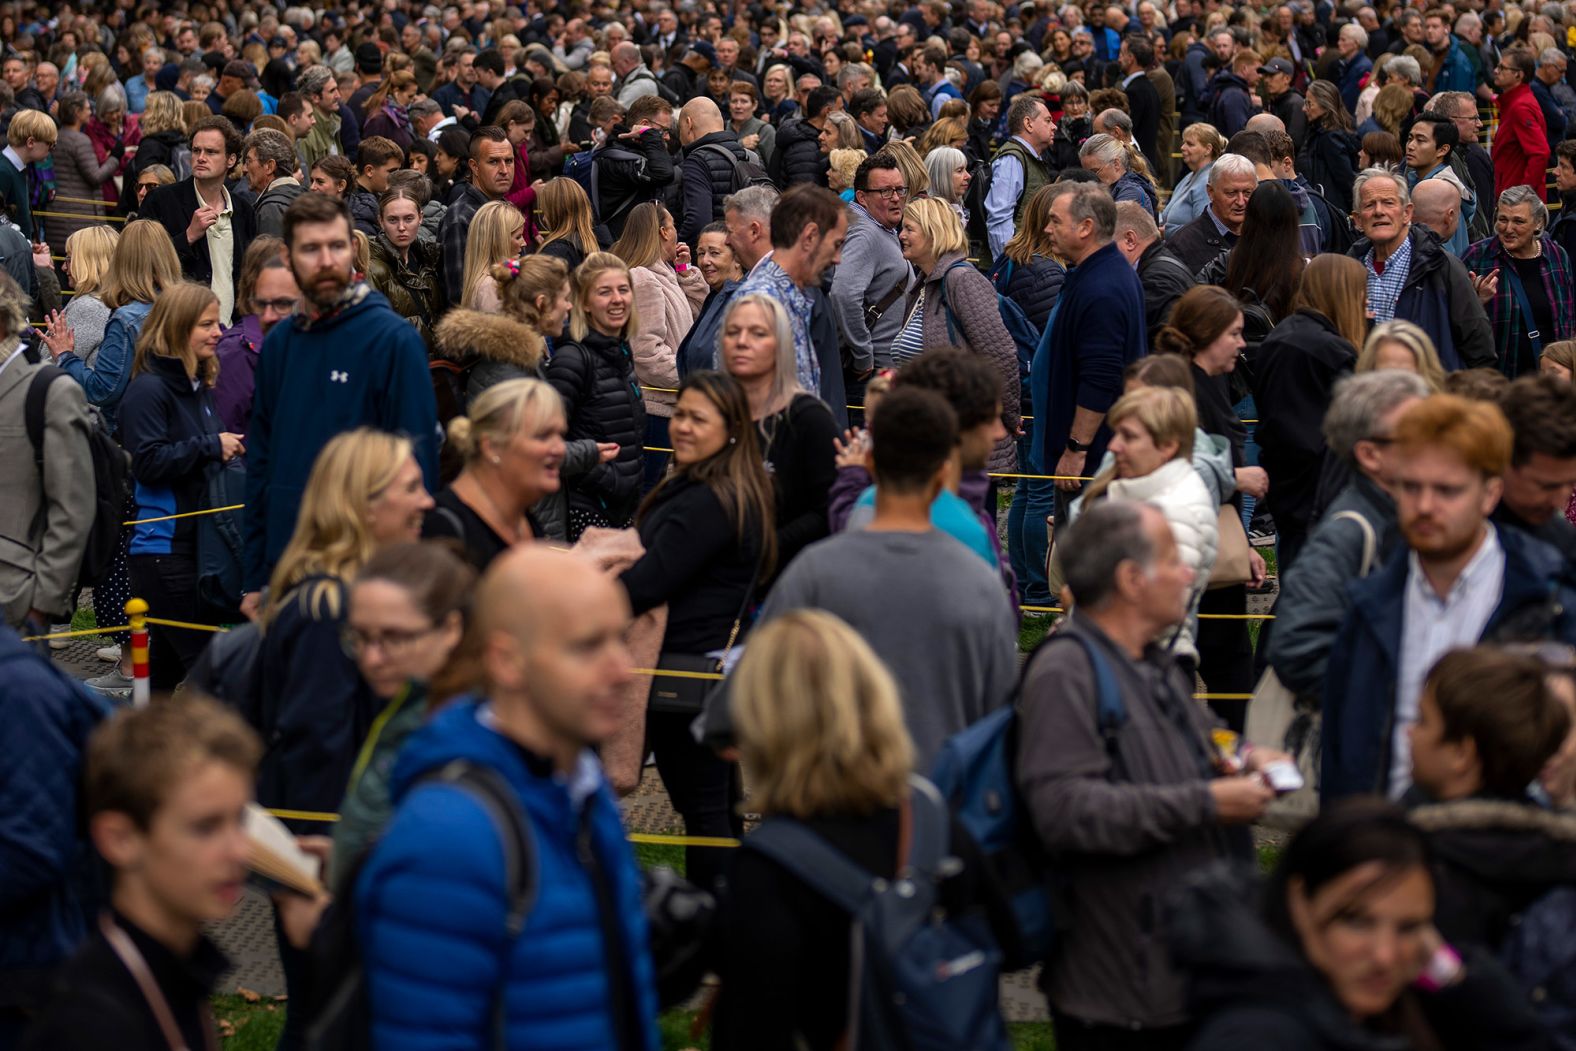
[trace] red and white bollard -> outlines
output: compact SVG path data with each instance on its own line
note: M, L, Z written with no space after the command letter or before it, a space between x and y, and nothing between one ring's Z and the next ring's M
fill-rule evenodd
M147 707L150 700L149 660L149 644L146 614L149 608L147 603L139 598L131 598L125 605L130 631L133 672L132 701L135 708Z

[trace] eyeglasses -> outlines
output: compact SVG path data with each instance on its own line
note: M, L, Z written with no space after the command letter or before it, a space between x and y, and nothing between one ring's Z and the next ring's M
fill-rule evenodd
M908 190L903 186L878 189L867 189L860 192L862 192L888 200L892 200L905 198L908 194Z
M341 646L346 655L356 660L374 645L389 657L397 659L419 640L437 630L437 625L413 631L388 631L375 635L368 635L348 625L341 629L340 638Z
M298 301L293 298L264 299L254 299L253 304L258 313L270 310L276 313L288 313L294 310Z

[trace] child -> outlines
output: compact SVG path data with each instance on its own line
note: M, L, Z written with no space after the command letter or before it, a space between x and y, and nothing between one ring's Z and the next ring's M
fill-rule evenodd
M26 1049L218 1047L208 999L229 961L202 933L202 924L227 918L239 901L246 875L247 842L242 814L251 797L261 743L240 718L206 698L155 699L149 708L123 710L97 729L88 745L84 799L90 837L114 873L110 910L101 915L77 955L60 973L56 998L23 1042Z

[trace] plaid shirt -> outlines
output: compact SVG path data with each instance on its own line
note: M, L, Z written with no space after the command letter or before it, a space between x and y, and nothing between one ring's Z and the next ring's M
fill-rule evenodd
M1480 276L1501 271L1497 291L1486 307L1493 332L1501 371L1511 378L1525 371L1535 371L1538 366L1525 333L1529 330L1528 320L1520 310L1508 279L1502 272L1513 267L1511 258L1497 237L1490 237L1472 244L1461 259L1471 274ZM1546 234L1540 238L1542 246L1542 282L1554 319L1553 331L1540 333L1542 346L1576 337L1576 293L1570 261L1565 251Z
M1387 322L1394 319L1398 300L1409 274L1412 252L1411 239L1409 235L1402 239L1401 246L1385 261L1382 274L1375 268L1375 251L1371 248L1362 260L1367 271L1367 301L1375 323Z
M812 303L768 253L755 266L735 290L734 301L748 294L761 293L779 301L786 308L795 344L796 369L800 385L807 391L816 392L820 391L820 371L819 362L810 334Z
M461 300L466 246L469 228L477 210L490 199L474 185L467 184L464 190L448 208L440 225L439 237L442 253L443 284L449 305L458 307Z

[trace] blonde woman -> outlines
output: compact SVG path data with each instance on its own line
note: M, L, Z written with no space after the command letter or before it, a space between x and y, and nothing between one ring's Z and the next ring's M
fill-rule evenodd
M1382 369L1399 369L1419 374L1434 392L1443 390L1445 372L1431 338L1422 328L1411 322L1398 319L1374 325L1358 355L1354 371L1364 372Z
M941 882L938 907L954 920L979 909L990 922L990 931L980 930L983 963L995 966L990 934L1012 943L1009 916L986 877L979 849L958 825L947 818L933 787L912 780L915 758L895 680L864 639L837 617L815 609L785 613L756 629L732 677L729 704L750 795L750 807L766 818L760 836L774 822L798 826L873 878L896 878L907 808L914 820L933 820L945 826L946 854L958 860L957 871ZM765 850L737 850L716 920L722 936L715 967L728 993L718 1000L711 1046L722 1051L769 1047L838 1047L849 1024L849 916Z
M341 642L347 607L347 586L376 549L418 539L423 516L432 506L409 440L365 427L333 437L318 455L302 495L294 533L274 569L260 625L263 632L258 710L247 713L270 746L258 776L257 799L266 806L321 812L337 811L358 749L375 713L375 701Z
M643 323L631 342L636 373L642 386L646 410L646 445L658 448L669 447L667 421L672 415L678 385L677 350L693 325L709 290L698 269L690 266L690 248L678 239L675 222L665 207L655 201L638 205L630 211L622 236L610 251L629 266L636 306ZM656 453L646 458L646 480L648 487L658 481L667 454Z
M599 242L589 198L581 185L572 178L559 177L548 181L538 192L536 207L539 236L537 254L560 258L572 272L589 254L599 250Z
M1212 124L1200 122L1189 125L1182 133L1180 149L1183 165L1188 170L1178 182L1167 204L1160 212L1159 221L1165 234L1173 234L1203 213L1209 203L1207 188L1209 172L1213 164L1225 151L1227 141Z
M903 175L908 198L912 201L924 196L929 192L930 184L928 172L924 162L917 150L908 142L901 139L892 139L885 144L876 152L890 155L896 160Z
M845 201L852 201L854 192L853 185L856 172L860 164L866 159L867 155L863 149L838 147L833 149L829 156L828 187Z
M181 111L181 100L172 91L154 91L149 94L138 124L141 134L136 151L124 167L119 206L123 212L135 212L140 204L136 189L140 174L156 164L168 167L179 181L191 175L190 152Z
M103 287L120 235L116 227L102 224L83 228L69 236L65 243L65 270L74 291L63 312L53 312L44 335L46 345L55 359L71 350L88 368L92 368L112 312L102 299Z
M464 395L467 406L485 389L503 380L528 377L541 378L551 342L562 338L572 307L569 272L560 259L538 255L506 260L493 266L489 279L500 300L494 311L458 308L445 314L435 330L437 355L467 368Z
M501 302L496 284L490 273L492 267L505 260L518 257L525 246L525 219L519 209L505 201L490 201L477 210L470 226L466 241L460 306L490 313L498 310Z

